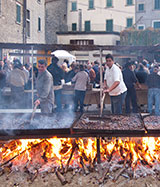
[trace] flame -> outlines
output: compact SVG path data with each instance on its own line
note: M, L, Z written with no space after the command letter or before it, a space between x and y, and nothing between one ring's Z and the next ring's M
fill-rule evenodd
M24 163L36 161L36 162L44 164L48 162L54 162L55 165L65 166L70 158L70 165L75 164L75 160L79 161L81 156L85 163L92 163L96 160L97 151L96 138L80 138L76 139L68 138L60 138L54 137L49 139L43 139L19 140L9 141L8 143L0 145L0 163L2 164L6 162L11 160L15 164L19 164L25 157ZM151 166L153 165L155 161L160 162L160 137L156 138L150 137L145 137L143 138L114 138L110 139L106 138L102 138L100 144L100 150L102 162L107 160L109 162L116 157L119 161L123 161L125 165L126 164L130 164L133 168L140 164L145 164ZM15 162L16 158L19 162Z

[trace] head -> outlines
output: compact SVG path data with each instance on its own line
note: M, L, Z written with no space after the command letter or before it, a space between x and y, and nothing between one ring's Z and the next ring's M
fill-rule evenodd
M15 68L19 69L22 69L23 67L23 66L20 61L19 59L14 59L13 62L13 69L17 69Z
M114 63L114 60L112 55L111 54L107 54L105 58L106 60L106 64L110 69Z
M133 62L130 61L125 64L125 68L127 68L131 70L133 69Z
M56 56L53 56L52 59L52 63L53 63L57 64L59 60Z
M38 72L40 73L44 72L47 68L47 62L44 60L39 60L38 63Z
M156 64L153 68L153 72L156 73L158 73L159 69L159 66L157 65Z
M84 71L84 65L82 64L79 65L79 70L82 71Z
M92 67L92 65L90 64L89 65L88 63L87 68L89 71Z

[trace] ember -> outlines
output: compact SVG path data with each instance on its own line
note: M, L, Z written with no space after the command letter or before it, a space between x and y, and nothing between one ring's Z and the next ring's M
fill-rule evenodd
M65 178L65 173L72 171L73 173L78 171L82 172L86 175L94 171L100 175L97 178L97 183L105 183L109 178L115 181L121 176L130 179L148 175L153 175L159 177L160 165L160 138L147 137L143 138L115 138L111 139L105 138L101 138L100 145L101 161L102 161L101 165L97 164L97 154L96 139L92 138L80 138L76 139L72 138L55 138L47 139L17 140L5 142L0 144L0 175L2 175L7 171L19 171L23 172L28 173L30 182L33 182L39 173L50 172L55 172L58 179L59 179L63 185L69 182Z

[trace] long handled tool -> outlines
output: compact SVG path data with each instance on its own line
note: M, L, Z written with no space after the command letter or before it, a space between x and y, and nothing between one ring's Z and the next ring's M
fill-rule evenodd
M35 105L32 112L30 120L30 124L31 123L34 117L36 110L38 106L36 103Z
M104 102L106 94L104 93L101 100L100 111L100 117L102 117L103 110L104 106Z

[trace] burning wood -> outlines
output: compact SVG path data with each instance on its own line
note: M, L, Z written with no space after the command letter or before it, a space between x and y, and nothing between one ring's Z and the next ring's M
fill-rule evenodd
M57 170L56 173L57 178L59 179L62 185L65 185L67 182L64 176Z
M0 175L2 175L13 170L17 170L18 169L26 173L30 182L33 183L37 176L44 171L49 174L51 171L56 173L57 177L63 185L70 182L76 175L78 172L80 176L82 170L86 175L91 174L96 172L99 173L98 164L96 164L97 152L96 139L90 138L83 138L76 139L64 138L55 138L40 140L33 140L29 142L29 143L25 140L12 141L0 147L0 160L1 166L0 171ZM100 149L102 165L106 163L108 167L101 168L103 174L100 175L100 178L97 178L97 181L100 185L111 179L112 177L113 181L118 181L120 175L128 179L137 178L137 176L144 176L148 170L148 174L152 172L158 179L160 168L159 164L160 160L160 138L127 138L119 139L121 138L109 139L103 138L99 140L100 145ZM154 167L157 163L157 168Z
M83 159L84 158L80 157L80 163L82 166L85 174L88 175L89 173L89 171L86 165L84 164Z

